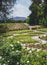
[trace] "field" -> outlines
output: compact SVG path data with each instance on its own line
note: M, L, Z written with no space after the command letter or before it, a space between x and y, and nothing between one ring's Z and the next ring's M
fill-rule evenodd
M0 43L0 47L1 45L0 49L5 48L6 49L5 52L7 51L8 53L8 51L11 52L11 54L14 58L15 56L15 48L17 48L17 47L15 47L16 42L18 45L20 42L20 45L18 46L18 50L19 50L20 50L20 47L19 46L21 45L22 46L22 50L19 52L19 51L17 53L17 54L20 53L21 52L20 57L22 53L22 57L20 61L21 62L17 61L18 63L15 65L19 65L19 63L22 65L47 65L47 28L42 29L44 28L42 28L40 29L31 30L33 29L29 30L31 29L25 29L15 30L11 30L4 33L0 33L0 40L1 38ZM7 57L9 56L4 55L5 57L3 58L9 58ZM3 47L1 43L3 43L1 42L5 43ZM6 59L5 60L7 62L4 62L4 63L8 62L6 60ZM18 57L19 59L19 54ZM10 63L10 58L9 61ZM1 55L1 51L0 53ZM1 41L2 39L2 42ZM5 46L5 47L4 48L4 46ZM8 49L9 49L10 50L8 50ZM17 57L17 56L16 55L16 57ZM11 58L12 58L12 57L11 56ZM15 59L16 59L16 58L15 57ZM9 59L7 59L7 60L8 60ZM13 58L13 60L14 60L14 59Z

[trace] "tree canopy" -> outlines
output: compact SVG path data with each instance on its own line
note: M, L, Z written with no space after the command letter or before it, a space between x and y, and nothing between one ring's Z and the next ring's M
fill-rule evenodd
M29 24L34 25L42 23L42 24L46 24L47 22L47 0L32 0L30 1L34 1L33 2L30 7L31 8L29 8L31 12L32 10L32 12L29 17L30 19L30 20Z
M9 15L10 11L9 11L12 7L14 4L16 0L0 0L0 19L4 19L3 20L7 18L7 15Z

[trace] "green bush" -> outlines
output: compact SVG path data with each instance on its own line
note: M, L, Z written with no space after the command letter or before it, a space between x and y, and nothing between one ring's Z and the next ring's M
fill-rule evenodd
M9 39L6 40L1 37L0 38L0 45L1 43L0 50L0 65L47 65L47 51L46 50L38 49L33 49L32 51L32 48L27 48L29 47L24 48L23 49L21 45L23 45L19 43L19 41L17 42L13 39L11 39L7 40Z
M8 31L8 29L7 25L1 24L0 25L0 33L4 33L4 32Z
M43 17L43 18L39 20L39 24L44 26L47 27L47 16Z
M21 49L23 48L21 47L20 43L15 43L15 42L13 43L12 39L12 40L4 43L1 39L2 42L0 42L0 44L2 44L2 45L0 46L0 65L17 65L17 64L20 64L20 59L21 59ZM2 43L3 43L3 44Z

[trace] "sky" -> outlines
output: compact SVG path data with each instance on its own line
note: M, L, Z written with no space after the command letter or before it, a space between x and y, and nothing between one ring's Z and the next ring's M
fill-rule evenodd
M14 11L9 15L13 17L19 16L20 17L25 17L30 16L28 15L32 12L29 10L29 6L31 5L31 1L29 0L17 0L16 3L12 9Z

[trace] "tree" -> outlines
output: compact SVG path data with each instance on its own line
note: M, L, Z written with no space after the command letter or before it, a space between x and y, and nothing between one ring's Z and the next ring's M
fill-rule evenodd
M32 11L32 12L29 17L30 19L30 20L29 24L34 25L39 24L47 26L47 0L32 0L33 2L29 9Z
M40 11L40 4L43 2L40 0L32 0L33 2L30 7L31 8L29 8L32 12L29 17L30 17L30 24L33 25L38 24L38 22L40 14L39 9Z
M46 17L47 14L47 0L44 0L45 6L45 8L44 13Z
M27 17L26 22L27 23L29 23L30 19L31 18Z
M15 0L0 0L0 19L2 19L3 20L8 18L7 14L8 16L10 12L10 10L14 4Z

